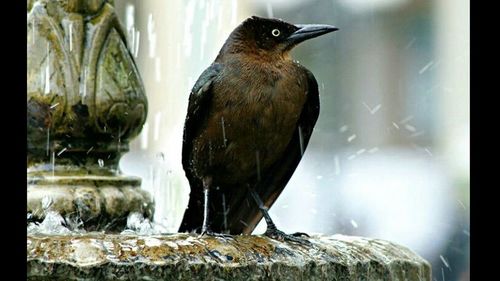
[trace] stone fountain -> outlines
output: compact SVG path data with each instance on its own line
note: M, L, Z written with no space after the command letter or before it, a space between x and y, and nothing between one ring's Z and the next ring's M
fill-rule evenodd
M112 0L29 0L27 6L28 66L27 70L28 148L28 197L27 222L31 227L56 221L66 232L28 232L27 242L28 280L423 280L431 280L430 264L407 248L382 240L337 235L311 237L311 246L298 245L274 240L257 235L220 238L183 234L142 235L122 232L132 214L151 220L154 212L154 205L150 195L141 188L141 178L121 174L118 164L121 156L128 151L129 141L139 134L146 119L148 107L143 82L128 47L125 33L114 11Z

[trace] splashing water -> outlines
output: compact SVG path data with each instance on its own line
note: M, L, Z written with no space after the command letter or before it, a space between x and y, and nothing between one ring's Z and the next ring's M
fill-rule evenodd
M40 223L30 223L27 228L27 232L30 234L51 234L56 235L65 234L69 234L73 231L64 226L64 218L58 213L54 211L48 211L45 216L44 220Z
M52 198L47 196L44 196L42 199L42 209L44 210L48 210L52 204L53 202Z
M166 227L161 224L155 222L151 222L150 220L146 218L140 213L136 212L133 212L128 215L126 229L120 233L126 235L150 235L167 234L168 232Z

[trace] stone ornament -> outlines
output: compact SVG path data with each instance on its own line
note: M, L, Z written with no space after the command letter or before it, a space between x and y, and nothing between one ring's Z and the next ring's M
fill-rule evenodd
M111 222L122 226L129 212L138 211L152 218L153 206L149 194L140 188L140 178L121 175L118 164L122 154L129 150L129 142L140 133L147 116L147 101L142 80L126 42L126 35L116 15L111 1L97 0L86 1L78 0L41 0L28 2L27 28L28 60L27 75L28 147L28 211L31 215L31 220L42 220L47 209L43 209L42 198L49 197L52 203L50 207L64 215L78 215L87 227L98 230Z

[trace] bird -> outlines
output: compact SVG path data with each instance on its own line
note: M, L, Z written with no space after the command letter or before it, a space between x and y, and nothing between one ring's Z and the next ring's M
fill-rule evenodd
M226 235L251 234L263 216L267 225L265 235L274 239L297 241L308 234L303 233L287 234L277 228L268 211L285 187L298 165L307 146L319 115L319 96L317 80L310 71L291 58L290 51L301 42L338 30L335 26L320 24L292 24L279 19L253 16L246 19L231 32L212 64L203 71L190 92L183 133L182 152L182 165L190 186L190 199L178 231L214 235Z

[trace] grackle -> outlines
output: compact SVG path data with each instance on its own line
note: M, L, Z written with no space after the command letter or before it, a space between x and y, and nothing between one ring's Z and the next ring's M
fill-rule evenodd
M319 102L318 85L312 73L304 67L291 59L290 52L293 47L306 40L338 30L330 25L295 25L279 20L253 16L242 23L230 34L215 60L199 77L190 94L184 129L182 153L182 162L191 190L188 207L184 214L179 232L199 232L206 234L250 234L264 216L267 226L266 235L275 239L296 241L298 237L286 234L277 229L267 212L284 188L294 172L307 146L319 113Z

